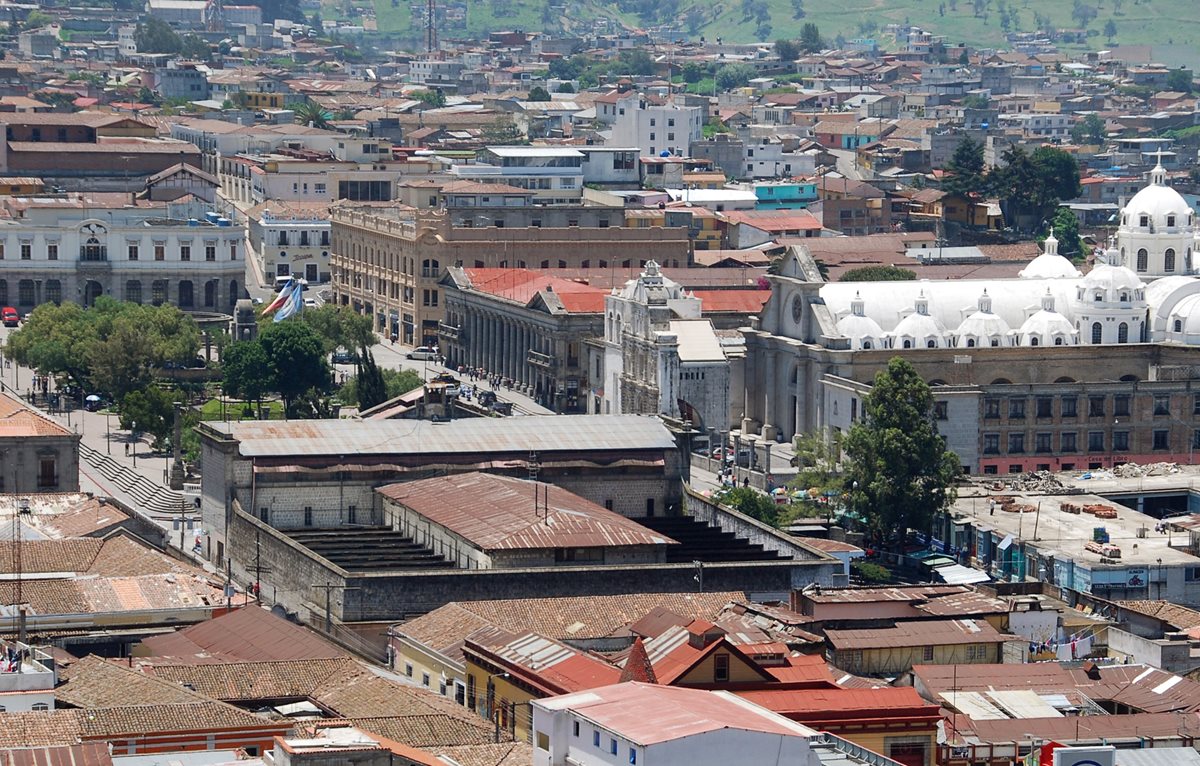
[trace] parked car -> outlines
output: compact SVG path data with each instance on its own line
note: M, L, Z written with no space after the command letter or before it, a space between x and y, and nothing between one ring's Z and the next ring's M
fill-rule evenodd
M358 361L357 353L340 348L333 353L333 362L336 364L352 364Z
M7 306L0 309L0 319L5 327L17 327L20 321L20 316L15 307Z
M406 358L410 360L422 360L435 361L440 357L436 347L421 346L406 354Z

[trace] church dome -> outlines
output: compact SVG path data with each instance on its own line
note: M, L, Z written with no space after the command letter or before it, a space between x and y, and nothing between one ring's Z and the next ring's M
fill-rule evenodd
M1058 254L1058 241L1053 235L1053 228L1045 241L1044 252L1040 254L1023 269L1019 272L1018 277L1025 279L1041 279L1074 278L1081 276L1081 272L1065 257Z
M922 290L915 302L914 311L903 318L890 334L894 348L936 348L947 347L945 326L935 317L929 314L928 300Z
M1192 225L1193 210L1179 192L1167 185L1165 169L1159 163L1150 173L1150 184L1133 196L1122 211L1122 226L1132 230L1153 231L1163 228L1172 228Z
M1145 283L1130 268L1105 264L1097 264L1082 280L1079 287L1079 300L1089 303L1097 302L1116 303L1138 302L1144 300Z
M1027 346L1052 345L1075 345L1077 341L1077 331L1071 322L1063 315L1056 311L1054 298L1048 289L1042 300L1042 308L1027 318L1018 331L1018 343Z
M1200 294L1195 294L1185 297L1177 303L1171 312L1166 329L1166 339L1186 342L1200 340Z
M977 310L966 318L955 331L959 347L973 347L1000 346L1007 345L1012 330L1004 318L992 312L992 300L985 289L979 300Z
M880 325L873 319L865 315L865 303L857 292L851 304L851 313L841 318L837 323L837 332L851 340L851 349L869 349L882 347L882 340L885 334Z

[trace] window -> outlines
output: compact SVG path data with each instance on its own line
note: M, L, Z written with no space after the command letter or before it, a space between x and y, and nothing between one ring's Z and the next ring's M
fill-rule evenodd
M1200 415L1200 394L1195 394L1193 398L1193 415Z
M125 300L134 303L142 303L142 286L140 281L134 280L130 280L126 282L125 295Z
M35 302L35 289L33 280L29 279L23 279L18 282L18 301L19 305L33 305Z
M411 663L405 663L405 675L410 678L413 677L414 668Z
M1136 269L1139 272L1145 272L1148 268L1148 254L1147 249L1143 248L1138 250L1137 254Z
M714 682L729 682L729 662L730 658L728 654L721 653L714 656Z
M205 253L205 260L208 262L212 262L216 261L216 248L215 244L206 243L204 247Z
M572 722L573 737L580 737L580 724L577 720Z
M1155 450L1165 450L1169 449L1169 430L1165 429L1158 429L1153 431L1152 438L1152 448Z
M1141 214L1139 217L1139 227L1148 227L1150 219L1149 215L1145 214Z
M58 484L56 457L52 456L41 456L39 460L38 483L39 489L49 489L56 488Z
M422 685L427 688L430 686L430 675L427 673L422 673Z
M934 658L934 646L923 646L923 662L932 662Z
M1130 411L1131 397L1128 395L1116 395L1114 398L1114 416L1130 416Z
M988 433L983 435L983 450L984 454L999 454L999 449L1000 435L997 433Z
M1098 322L1092 323L1091 334L1091 344L1098 344L1102 343L1102 325Z
M1122 322L1118 326L1118 343L1128 343L1129 331L1128 323Z
M1024 433L1010 433L1008 437L1008 454L1021 454L1025 452L1025 437Z
M190 245L180 245L180 260L186 262L191 260L191 249Z
M313 511L311 506L306 506L304 509L304 526L309 527L313 526Z
M52 243L47 245L47 256L48 260L54 261L58 260L58 243Z
M1088 452L1102 452L1105 448L1105 437L1103 431L1090 431L1088 434Z
M20 260L31 260L31 243L26 242L22 242L20 246Z
M1088 413L1089 417L1103 417L1105 414L1105 396L1089 396L1088 403Z
M50 710L47 703L36 703L32 705L31 710L35 712L41 712Z
M1060 452L1067 453L1073 453L1077 451L1077 434L1074 432L1065 432L1060 435Z
M1041 432L1036 434L1035 439L1035 450L1039 453L1047 453L1052 452L1052 434L1047 432Z
M1063 396L1061 400L1061 417L1065 418L1077 416L1077 398L1074 396Z
M1112 436L1113 444L1113 451L1118 451L1123 452L1129 450L1129 431L1114 431Z
M618 744L616 738L610 738L609 749L611 755L616 755L618 751Z
M62 289L60 280L55 279L51 279L46 281L46 292L45 296L47 301L56 304L62 302Z
M230 242L230 260L237 260L238 256L238 248L236 242Z
M944 401L938 401L934 403L934 415L937 420L948 420L948 402Z
M1048 418L1052 417L1052 405L1053 399L1048 396L1036 398L1036 418Z
M317 194L322 195L326 194L327 188L326 183L318 182L314 184L314 192Z
M1166 223L1167 227L1174 227L1176 224L1176 216L1173 214L1168 214L1166 218Z
M1176 255L1174 250L1168 247L1164 254L1164 271L1168 273L1175 271Z
M1200 448L1200 429L1198 429L1193 431L1192 445L1192 449Z
M634 766L637 764L637 750L634 748L629 748L629 765Z
M593 747L600 747L600 731L593 731Z
M1024 419L1026 415L1025 410L1026 401L1022 398L1009 399L1009 419Z
M998 419L1000 416L1000 400L997 398L988 398L984 400L985 419Z
M127 247L128 260L133 261L137 261L139 258L139 246L135 244L128 244Z
M1170 396L1165 394L1159 394L1154 396L1153 403L1153 415L1169 415L1169 408Z
M165 245L161 243L155 243L153 247L154 261L165 261Z

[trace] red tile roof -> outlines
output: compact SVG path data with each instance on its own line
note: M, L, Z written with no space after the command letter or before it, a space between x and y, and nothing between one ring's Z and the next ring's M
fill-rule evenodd
M757 314L770 296L770 290L747 289L735 289L733 290L698 290L694 291L695 296L701 299L701 312L705 315L717 312L747 314Z
M606 291L599 287L558 277L547 273L525 269L487 268L466 268L465 272L474 290L527 306L536 294L546 290L554 291L568 311L586 313L599 313L603 311L603 301Z
M53 436L73 437L72 431L43 415L19 400L6 394L0 393L0 437L26 438Z
M631 647L620 677L620 682L636 681L653 684L658 682L652 665L647 654L642 638L638 635Z
M263 661L317 659L344 657L348 654L303 626L297 625L256 606L248 606L170 634L148 637L141 644L154 657L169 657L177 663L197 663L232 661Z
M886 717L940 719L939 706L928 704L912 687L883 687L875 689L760 689L735 692L741 697L770 710L811 725L824 724L838 720Z

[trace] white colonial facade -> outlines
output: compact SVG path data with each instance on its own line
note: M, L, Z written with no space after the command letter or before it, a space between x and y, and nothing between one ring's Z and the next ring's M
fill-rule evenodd
M244 230L195 202L165 203L140 200L130 205L125 195L72 195L59 197L7 199L3 204L8 217L0 218L0 305L11 305L25 313L41 303L71 301L90 306L100 295L141 303L172 303L185 310L203 310L227 313L244 293Z
M256 278L262 285L271 286L277 276L294 276L303 278L310 284L330 282L330 248L331 226L328 204L319 202L305 203L268 202L247 211L247 241L251 267L256 270Z

